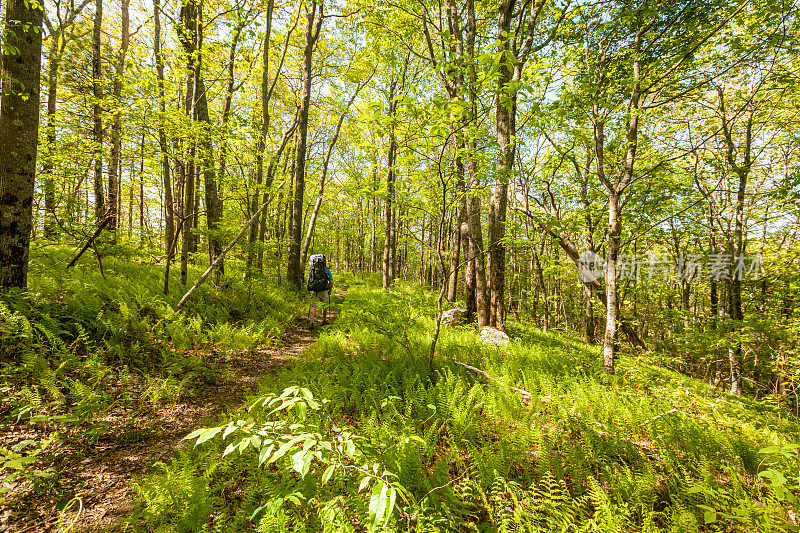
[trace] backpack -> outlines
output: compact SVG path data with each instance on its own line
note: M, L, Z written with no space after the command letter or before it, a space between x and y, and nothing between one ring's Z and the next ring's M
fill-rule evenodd
M308 291L318 292L327 290L329 287L329 281L327 271L326 260L324 254L313 254L309 260L309 270L307 280L307 287Z

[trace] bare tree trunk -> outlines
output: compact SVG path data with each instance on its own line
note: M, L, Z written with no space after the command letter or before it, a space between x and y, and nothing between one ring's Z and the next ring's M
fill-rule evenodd
M175 232L175 208L172 189L172 180L170 174L170 165L164 123L166 111L164 80L164 63L161 49L160 0L153 0L154 14L154 51L157 75L159 115L158 122L158 132L161 157L161 164L162 182L164 190L165 218L165 234L166 274L168 279L169 269L172 258L173 242L176 237ZM140 226L140 232L144 235L144 228Z
M735 219L733 241L730 246L732 254L732 264L736 262L744 252L744 201L748 178L752 163L752 131L755 110L750 103L747 112L747 118L745 124L745 137L744 146L739 148L743 155L743 160L740 165L736 160L737 149L734 144L728 115L726 110L724 93L722 87L717 86L720 103L720 114L726 147L726 157L728 164L738 179L737 195L734 213ZM741 292L741 273L732 268L728 290L728 309L730 318L739 323L743 322L743 316ZM729 358L731 383L730 394L740 396L743 392L742 379L741 344L737 343L735 347L729 348ZM736 325L734 332L742 326Z
M467 163L467 171L469 178L469 187L467 201L467 224L469 233L468 252L468 261L472 265L474 280L475 315L479 329L490 324L489 310L489 303L483 238L481 222L481 215L480 184L477 163L475 156L477 152L475 140L471 138L465 142L465 151L468 156ZM467 0L467 16L466 57L470 59L468 71L468 88L470 99L469 107L471 120L477 116L477 95L476 91L477 79L474 48L477 33L474 0ZM468 319L472 311L468 306Z
M267 7L266 26L262 48L262 71L260 92L261 100L261 130L258 138L256 160L257 158L256 175L256 182L251 203L251 213L256 210L264 174L264 153L266 146L266 137L268 133L270 117L269 112L269 103L271 96L269 85L269 56L271 32L274 4L274 0L269 0ZM260 251L255 250L258 233L258 220L249 228L248 247L244 276L246 280L253 275L254 263ZM233 67L234 51L232 47L230 59L231 77ZM276 80L280 69L276 70ZM263 198L266 198L266 191Z
M37 4L23 0L8 0L6 4L4 46L5 55L0 55L0 141L0 237L0 289L16 288L27 289L27 279L30 237L33 229L33 215L32 211L38 143L40 78L42 40L41 31L43 12ZM14 55L6 53L11 45L16 49Z
M190 121L194 121L196 117L195 108L198 91L198 82L200 71L196 55L197 49L197 44L200 40L198 22L198 5L192 0L186 0L182 5L180 15L179 36L185 52L187 63L186 93L184 106L186 114ZM183 210L181 216L183 224L181 250L180 279L181 285L186 285L188 273L188 256L193 247L192 243L193 239L192 231L195 212L195 168L196 144L195 139L190 139L189 153L186 165L183 188Z
M103 146L102 102L103 98L101 56L101 34L103 10L102 0L95 0L95 12L92 36L92 68L94 100L93 105L93 135L94 173L95 219L98 224L103 220L106 211L105 206L103 180L102 172L103 168L102 158L103 154Z
M45 211L45 218L43 236L46 239L58 238L58 226L56 222L55 206L56 202L55 195L54 156L56 137L56 131L55 127L58 83L59 70L62 50L60 37L61 33L60 29L56 31L51 31L51 41L49 53L48 78L48 93L46 131L46 144L44 162L42 170Z
M458 202L457 212L455 218L455 225L453 233L447 296L448 301L452 302L456 300L458 293L458 279L462 239L462 228L466 222L466 199L463 161L458 152L463 145L461 135L455 135L454 138L456 156L454 163L456 175L456 191Z
M122 106L121 101L126 58L130 40L129 31L129 6L130 0L121 0L121 34L120 47L115 67L115 76L113 82L113 118L111 134L111 149L108 179L108 201L110 210L109 214L110 220L107 227L112 234L112 239L116 242L116 233L119 221L118 196L119 184L121 180L122 122Z
M390 129L389 148L387 158L387 189L385 205L385 225L383 255L382 266L382 284L384 289L388 288L393 284L394 278L394 273L392 267L392 252L391 250L393 242L392 233L394 224L393 215L394 212L393 207L395 188L395 170L397 145L395 136L394 125ZM390 87L388 116L393 120L396 112L395 92L396 88L396 80L392 79Z
M606 323L603 347L603 356L604 368L606 372L613 373L615 369L614 360L617 348L616 340L617 338L619 303L617 291L617 265L620 247L621 222L619 218L619 195L614 192L610 192L608 198L608 236L605 279L606 283Z
M202 77L197 80L199 91L196 108L198 120L205 125L201 134L201 159L203 163L203 179L205 198L204 196L208 236L209 264L214 263L217 257L222 252L222 244L218 231L222 215L222 208L218 194L211 128L211 124L208 107L206 91ZM218 283L224 272L224 259L218 263L215 278ZM199 208L194 211L199 217ZM196 200L199 204L199 194Z
M301 247L303 216L303 201L305 189L305 169L307 145L308 116L309 112L312 77L312 57L315 46L318 40L323 19L323 1L311 0L311 10L306 14L307 21L303 59L303 70L302 74L303 86L301 102L298 117L298 137L295 170L295 184L291 225L290 245L287 272L287 280L295 289L300 290L302 284L303 270L301 263Z

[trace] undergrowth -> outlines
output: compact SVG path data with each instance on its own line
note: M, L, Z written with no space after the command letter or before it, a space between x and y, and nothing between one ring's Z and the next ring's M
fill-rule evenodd
M190 436L196 445L136 485L140 501L128 524L133 530L218 531L598 531L795 531L798 488L797 419L769 403L729 397L693 379L650 365L644 359L622 356L616 376L603 373L598 350L568 336L542 332L518 323L508 327L513 342L509 349L482 345L470 327L445 328L432 366L427 356L434 327L434 298L404 284L387 293L357 280L349 280L350 289L337 321L322 332L315 346L289 367L263 380L255 405L292 403L284 409L242 411ZM454 360L481 368L494 378L492 382L457 365ZM532 393L529 406L510 385ZM349 439L358 445L348 451L341 447ZM389 514L376 514L389 503Z
M66 441L91 445L109 429L103 417L113 409L156 410L166 404L174 404L193 392L195 382L213 383L217 378L220 356L231 350L248 350L261 344L274 342L301 312L299 298L258 280L244 283L236 260L228 261L228 275L220 288L208 281L190 301L185 311L174 313L173 308L187 287L180 285L177 268L173 268L169 295L162 294L164 266L150 263L148 257L127 246L108 247L101 272L88 253L73 269L66 269L62 261L75 251L54 245L40 250L32 257L28 293L0 293L0 371L2 402L0 409L0 502L12 503L26 492L42 497L58 491L57 473L41 462L48 444ZM196 280L204 267L198 264L191 267L188 281Z

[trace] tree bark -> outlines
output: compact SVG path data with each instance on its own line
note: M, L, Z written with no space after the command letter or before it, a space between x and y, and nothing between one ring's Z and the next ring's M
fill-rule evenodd
M161 157L161 164L162 182L164 189L165 219L165 235L166 275L168 279L170 264L172 260L173 242L176 238L175 231L175 208L172 187L172 179L170 173L170 165L166 134L164 126L166 111L164 80L164 65L161 47L160 0L153 0L154 16L154 51L157 75L159 115L158 120L158 134ZM144 228L139 228L143 235Z
M298 117L298 134L295 171L295 183L291 226L290 245L287 270L287 281L297 290L301 289L303 273L303 265L301 265L301 247L303 216L303 203L305 188L305 169L307 145L308 120L312 79L312 58L314 49L319 37L323 18L323 1L312 0L311 10L306 13L307 22L303 55L302 90L301 102Z
M103 175L103 134L102 111L103 89L101 57L101 34L103 10L102 0L95 0L95 12L92 36L92 77L94 102L93 103L93 126L94 180L95 214L96 223L101 223L106 212L104 196Z
M26 0L7 0L5 19L6 26L5 43L0 61L0 175L0 289L20 288L26 290L30 239L33 228L33 215L32 211L38 143L40 78L42 39L40 30L44 12L33 3ZM17 49L13 55L8 52L10 44Z
M457 209L455 217L455 223L453 232L447 295L448 301L453 302L457 299L458 292L459 265L461 259L462 233L462 229L466 222L466 198L463 160L460 151L463 146L463 141L460 134L453 135L455 152L454 163L454 168L456 183Z
M61 44L61 28L55 31L51 31L51 40L49 53L48 76L48 96L46 116L46 140L44 161L42 170L45 211L45 217L43 235L45 239L58 238L58 226L56 222L56 201L55 196L54 155L56 139L56 132L55 125L57 106L58 76L63 48Z
M743 160L741 164L737 163L735 156L736 152L726 111L723 90L717 87L720 99L720 115L722 119L722 127L726 143L726 157L729 165L738 179L736 201L734 211L734 230L731 259L734 266L744 253L744 215L745 195L749 173L752 165L751 155L754 109L750 108L745 124L745 140L742 148ZM730 318L739 324L735 325L734 331L740 328L743 317L741 287L742 289L741 273L732 267L730 274L730 280L728 294L729 303L728 308ZM741 396L743 392L742 377L741 344L737 343L735 347L729 348L729 357L731 384L730 395Z
M393 284L394 278L392 255L394 216L393 206L395 190L395 169L397 145L394 124L390 128L389 147L387 157L387 176L386 180L387 188L384 213L385 225L382 265L382 285L385 290ZM393 124L396 111L395 91L397 80L393 79L390 86L388 115Z
M121 0L121 31L120 48L115 67L115 75L113 83L113 118L111 136L111 149L108 179L108 190L109 214L110 220L107 226L112 235L112 239L116 241L116 233L119 221L118 202L118 192L121 179L122 123L122 111L123 107L121 101L126 58L130 40L129 31L129 6L130 0Z
M178 31L179 37L184 49L187 63L186 90L184 105L185 112L191 123L196 119L196 112L195 108L199 91L200 64L197 53L201 39L198 21L198 4L193 0L186 0L181 7ZM183 208L181 216L183 223L181 250L180 281L182 285L186 285L188 273L188 256L193 247L193 239L192 230L194 225L195 207L196 139L190 139L183 189Z
M477 150L475 138L470 134L464 145L467 156L467 172L469 181L467 195L468 260L472 270L468 279L474 279L474 296L475 306L474 310L468 306L467 318L471 321L473 312L479 329L489 325L489 304L484 247L481 219L480 181L476 157ZM467 78L469 97L469 119L471 124L477 115L477 84L476 61L474 49L477 33L474 0L467 0L467 31L465 43L465 55L469 62L467 72ZM472 297L467 297L468 303Z

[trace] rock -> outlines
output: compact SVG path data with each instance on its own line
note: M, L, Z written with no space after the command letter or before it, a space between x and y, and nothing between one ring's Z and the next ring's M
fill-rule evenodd
M503 332L491 327L487 326L482 328L479 334L481 341L485 344L500 346L509 346L511 341L509 337Z
M467 311L466 309L456 308L445 311L442 313L441 320L441 325L443 326L450 327L458 324L462 322Z

